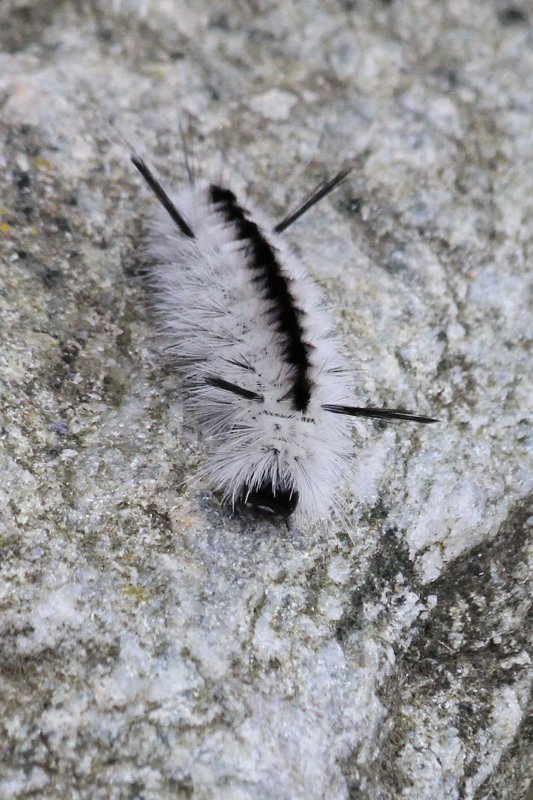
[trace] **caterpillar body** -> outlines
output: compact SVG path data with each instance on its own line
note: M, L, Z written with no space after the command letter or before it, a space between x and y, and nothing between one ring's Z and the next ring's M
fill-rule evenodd
M346 474L351 453L350 416L361 416L428 422L436 420L396 409L349 406L353 386L343 353L321 293L283 237L283 231L345 179L348 169L318 187L295 211L276 224L250 203L241 205L232 190L208 181L195 182L189 174L189 186L171 198L142 159L132 154L133 163L159 201L147 236L148 276L158 328L168 352L182 376L186 407L192 412L207 439L209 451L202 472L214 490L233 506L241 505L287 518L295 512L302 518L324 517L332 505L335 489Z

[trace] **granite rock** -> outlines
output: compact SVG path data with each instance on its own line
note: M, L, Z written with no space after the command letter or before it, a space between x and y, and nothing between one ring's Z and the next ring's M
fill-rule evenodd
M373 1L173 0L4 0L0 8L0 798L260 800L291 799L519 800L528 796L533 757L528 707L532 676L529 601L532 572L531 312L530 269L533 205L532 5L460 0ZM195 477L203 452L202 437L183 413L178 378L156 353L139 274L144 211L150 199L128 161L128 143L147 157L168 184L185 180L180 125L191 143L199 172L230 177L236 188L279 216L348 158L356 165L346 184L293 227L289 235L329 297L360 382L361 401L432 411L442 422L430 428L362 423L354 427L355 474L343 493L344 516L303 529L230 514Z

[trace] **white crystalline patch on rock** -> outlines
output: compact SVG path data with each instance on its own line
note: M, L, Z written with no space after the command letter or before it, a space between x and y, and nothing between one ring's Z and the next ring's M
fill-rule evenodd
M252 98L250 102L251 108L257 113L264 117L274 120L287 120L296 101L296 97L292 94L274 88Z
M55 589L49 589L35 606L32 612L31 619L32 633L20 641L21 650L27 653L38 651L44 647L52 647L67 636L71 631L81 628L84 624L86 616L85 611L80 603L80 598L83 592L83 585L76 583L67 583Z

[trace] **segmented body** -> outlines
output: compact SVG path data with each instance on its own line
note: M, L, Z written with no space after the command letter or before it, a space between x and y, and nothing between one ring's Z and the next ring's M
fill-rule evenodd
M324 411L324 404L342 405L351 399L351 383L345 369L342 351L320 293L301 263L267 217L247 203L245 208L230 190L202 181L171 198L185 224L178 226L163 206L157 206L149 233L150 278L159 328L167 348L183 376L187 405L197 418L210 450L203 470L211 485L231 503L243 502L287 515L296 510L305 517L323 516L329 510L334 490L346 470L346 459L351 450L348 418Z

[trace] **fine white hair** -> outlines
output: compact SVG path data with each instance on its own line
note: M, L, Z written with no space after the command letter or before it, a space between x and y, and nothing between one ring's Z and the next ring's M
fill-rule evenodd
M165 348L182 375L186 404L207 440L208 454L201 472L215 491L233 506L240 504L285 516L294 513L303 520L326 516L334 501L336 487L349 472L351 448L349 416L369 416L431 421L399 410L357 408L347 405L353 397L353 386L343 352L321 293L282 235L284 230L346 177L348 169L320 186L296 211L277 224L247 200L245 208L230 189L205 181L194 183L170 198L142 160L133 155L131 159L160 202L151 218L147 237L148 277L158 329Z

